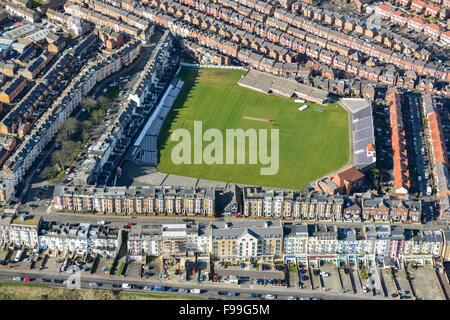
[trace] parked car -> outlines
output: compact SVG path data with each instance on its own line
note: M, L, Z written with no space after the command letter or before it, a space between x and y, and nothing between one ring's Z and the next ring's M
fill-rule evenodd
M169 288L169 290L167 291L172 292L176 292L178 291L174 288Z
M188 293L188 290L186 289L180 288L178 291L178 292L183 293Z
M22 281L22 278L20 277L16 277L18 276L14 277L13 276L12 280L17 281Z
M33 280L29 277L25 277L27 278L24 278L24 282L30 282Z
M90 282L89 285L91 287L98 287L99 285L99 283L95 282Z
M42 278L41 281L44 282L51 282L51 280L50 279Z
M218 291L218 295L227 295L227 293L222 291Z
M330 277L330 274L327 272L321 271L320 274L321 275L325 277Z
M307 301L312 299L308 297L307 297L301 297L300 300L302 300Z
M228 296L236 296L239 295L235 292L230 292L229 291Z
M62 280L56 279L52 280L55 282L53 283L61 284L65 282Z
M245 268L246 266L246 264L245 263L241 263L240 266L240 268Z
M273 300L277 298L277 296L275 295L267 294L266 297L266 299Z
M143 290L145 290L150 291L154 289L150 286L144 286Z
M255 293L251 293L251 297L256 298L261 298L261 294Z
M298 298L294 296L290 296L289 295L288 300L298 300Z
M216 268L220 269L224 269L227 267L224 265L220 264L216 266L218 267Z

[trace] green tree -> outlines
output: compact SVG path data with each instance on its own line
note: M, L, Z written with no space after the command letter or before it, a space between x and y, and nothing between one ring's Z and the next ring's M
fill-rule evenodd
M372 175L377 178L380 176L380 170L377 168L373 168L371 171Z

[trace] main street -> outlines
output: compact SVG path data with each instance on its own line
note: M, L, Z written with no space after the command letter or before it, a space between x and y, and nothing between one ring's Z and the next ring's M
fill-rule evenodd
M176 217L166 216L134 216L91 214L83 214L68 212L54 212L44 206L42 206L29 213L37 216L41 216L46 221L50 220L60 223L82 223L80 222L96 224L100 221L105 221L107 225L118 227L122 227L129 222L140 225L149 224L161 224L184 223L192 221L203 223L208 223L218 221L223 221L236 222L244 220L243 218L237 218L232 216L219 218L211 217L202 217L180 216ZM346 222L324 221L281 220L286 223L324 224L330 225L331 224L341 227L362 227L370 222ZM446 224L439 221L434 221L424 224L406 224L396 223L395 225L401 226L408 228L422 230L429 230L443 228L447 228ZM373 223L376 225L386 225L386 223Z
M204 299L223 299L225 296L218 295L218 291L225 292L234 292L240 294L234 297L226 296L227 299L241 300L244 299L256 299L251 297L251 293L256 293L261 294L263 298L268 294L276 295L279 299L283 300L288 299L289 296L315 298L326 300L387 300L380 295L374 296L367 295L363 296L359 296L352 294L343 294L329 293L316 290L310 290L294 288L276 287L249 287L245 288L238 285L218 283L207 283L203 282L199 283L194 281L184 282L179 280L169 281L160 281L124 278L118 279L114 279L108 276L91 275L83 273L79 278L80 288L91 288L88 283L95 282L101 284L98 289L110 290L113 289L132 292L148 293L150 292L162 293L154 290L113 288L113 284L121 287L122 283L126 283L139 286L150 286L161 285L166 287L164 294L168 294L176 296L193 296ZM18 282L11 280L18 275L23 278L28 277L34 280L30 282L21 282L24 284L40 284L60 287L64 287L66 284L56 284L53 280L70 280L78 278L72 273L66 272L64 273L52 272L45 270L40 271L34 270L26 271L22 270L4 269L0 271L0 282ZM173 288L177 290L181 288L188 289L192 289L197 288L203 291L201 294L169 292L167 288ZM42 282L42 278L52 280L51 282Z

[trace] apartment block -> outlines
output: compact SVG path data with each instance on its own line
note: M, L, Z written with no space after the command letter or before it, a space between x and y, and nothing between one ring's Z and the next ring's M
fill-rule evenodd
M283 259L283 229L280 221L239 221L235 222L217 222L211 223L212 257L217 260L235 262L246 261L257 262L255 261L270 262Z
M100 188L92 186L75 187L60 185L55 187L53 198L55 209L64 211L81 212L106 213L147 214L184 215L196 215L205 216L212 215L215 211L215 189L188 188L176 187L177 188L147 187L138 188L134 187L108 187Z

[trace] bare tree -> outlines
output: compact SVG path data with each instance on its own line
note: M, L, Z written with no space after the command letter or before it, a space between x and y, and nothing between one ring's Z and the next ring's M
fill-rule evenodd
M85 98L81 101L82 108L83 107L89 111L89 112L93 109L97 107L97 102L93 97L89 96Z
M76 118L70 117L64 123L59 130L59 134L57 140L59 142L64 142L68 140L76 133L80 130L80 122Z
M111 104L111 100L103 96L100 96L97 100L98 106L100 106L105 112L110 105Z

